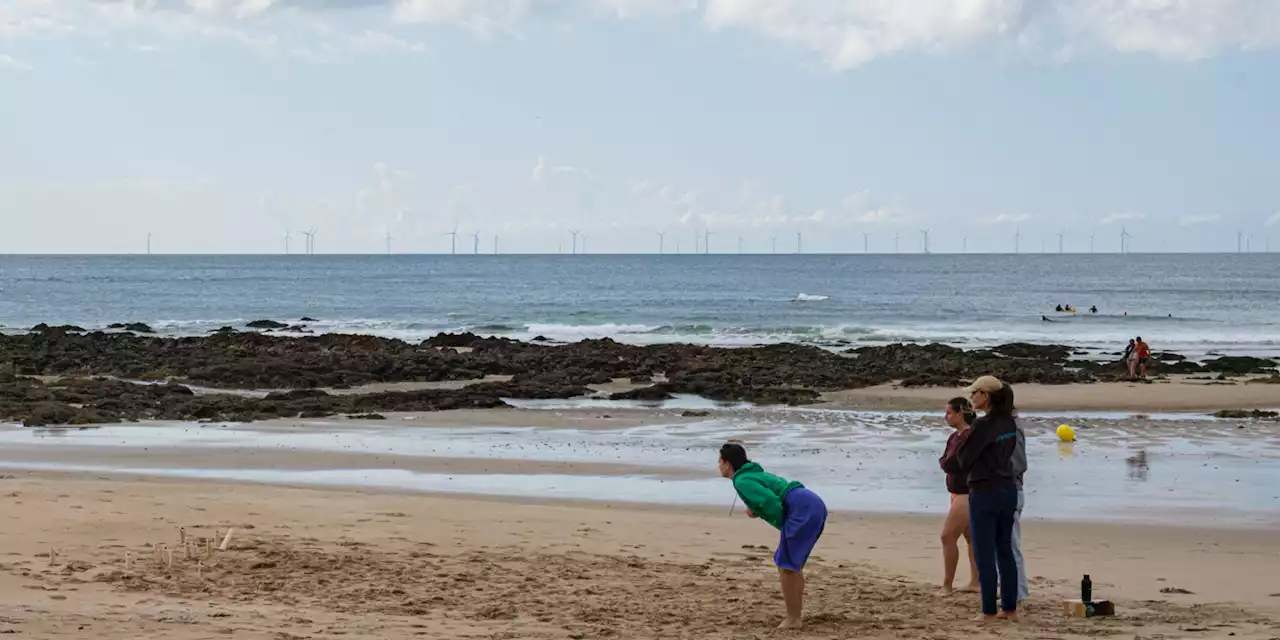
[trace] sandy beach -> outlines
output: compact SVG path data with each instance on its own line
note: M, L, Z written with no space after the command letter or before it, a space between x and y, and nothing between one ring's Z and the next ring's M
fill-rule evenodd
M22 472L0 479L6 500L6 525L1 532L0 596L5 603L0 631L30 638L335 638L765 638L904 637L965 638L983 634L969 622L977 604L972 594L938 597L932 584L937 578L936 518L835 514L810 568L809 627L800 633L774 632L780 606L770 556L775 534L768 526L718 510L642 507L620 504L515 503L511 501ZM1272 531L1027 523L1024 536L1034 591L1023 624L998 629L1005 638L1125 636L1273 638L1280 634L1280 559ZM1096 594L1117 600L1121 615L1113 620L1078 620L1061 616L1061 600L1073 594L1084 571L1092 572ZM209 558L183 558L179 528L191 539L208 537L234 526L230 548ZM153 544L178 550L172 567L153 561Z
M1053 385L1021 384L1015 387L1018 408L1028 411L1106 411L1210 413L1223 409L1280 409L1280 385L1253 383L1246 377L1228 382L1194 380L1187 376L1171 376L1166 380L1155 380L1150 383L1104 383ZM833 406L885 410L935 410L952 397L962 394L963 389L931 387L904 388L897 385L889 384L824 394L823 398Z

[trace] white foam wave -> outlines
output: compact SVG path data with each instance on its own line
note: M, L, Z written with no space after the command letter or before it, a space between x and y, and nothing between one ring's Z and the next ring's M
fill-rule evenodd
M811 302L824 301L829 299L829 297L824 295L814 295L803 293L799 293L794 300L797 302Z

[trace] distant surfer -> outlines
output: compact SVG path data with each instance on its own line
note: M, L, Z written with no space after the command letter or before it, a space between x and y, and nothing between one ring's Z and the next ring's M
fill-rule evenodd
M1063 307L1060 305L1059 305L1055 307L1055 312L1061 312L1063 311Z
M1090 311L1091 314L1095 314L1099 311L1098 310L1095 304L1094 306L1091 306Z

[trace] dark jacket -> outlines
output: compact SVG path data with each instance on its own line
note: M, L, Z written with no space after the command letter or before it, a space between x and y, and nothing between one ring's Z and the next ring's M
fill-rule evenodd
M964 471L960 467L957 458L958 450L968 437L970 430L955 431L949 436L944 453L939 459L940 466L946 474L946 486L948 491L953 494L968 494L968 487Z
M1013 465L1013 458L1017 445L1018 427L1013 416L993 416L988 414L977 419L971 427L969 435L956 453L959 468L965 475L970 494L1016 487L1016 475Z

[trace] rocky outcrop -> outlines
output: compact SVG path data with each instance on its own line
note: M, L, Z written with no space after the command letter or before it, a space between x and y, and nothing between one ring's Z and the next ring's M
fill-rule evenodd
M1072 360L1069 348L1051 345L1011 344L990 349L966 350L940 344L861 347L840 354L810 346L786 344L741 348L722 348L684 344L637 346L604 339L554 345L482 337L472 333L437 335L419 344L365 335L285 336L229 328L201 337L158 337L112 332L41 331L19 335L0 335L0 363L11 363L7 370L22 376L108 377L178 383L151 385L145 393L129 386L116 389L132 399L121 408L89 402L97 412L81 418L158 417L182 419L180 409L154 409L147 393L165 392L166 401L173 401L187 385L234 389L287 389L348 388L374 383L480 380L487 376L508 376L510 382L474 384L462 390L425 392L412 398L388 395L371 401L377 406L350 406L353 401L325 394L270 396L258 404L227 404L221 400L178 398L177 406L202 416L315 415L403 410L396 407L500 406L502 398L563 398L592 393L586 386L624 378L638 382L659 379L662 383L612 396L621 399L662 400L673 394L694 394L721 401L795 405L820 401L821 392L898 382L908 386L954 386L988 373L1013 383L1060 384L1118 378L1128 374L1123 363ZM1218 358L1213 365L1229 371L1272 371L1276 363L1263 359ZM62 401L77 409L81 403L48 397L23 399L26 417L36 401ZM1159 365L1164 370L1181 367L1198 372L1199 364L1177 362ZM63 411L47 408L50 420L71 419ZM71 392L65 387L45 387L38 394Z

